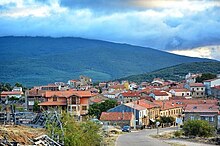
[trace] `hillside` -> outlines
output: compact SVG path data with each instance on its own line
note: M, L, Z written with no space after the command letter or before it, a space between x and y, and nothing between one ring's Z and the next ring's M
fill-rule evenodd
M47 37L12 37L0 37L0 56L1 60L0 65L0 82L9 82L11 83L20 82L27 86L45 84L57 81L63 81L65 82L69 79L76 78L80 75L86 75L92 77L95 81L110 80L135 74L138 74L155 70L183 63L192 62L211 61L207 59L195 58L177 55L153 49L123 44L114 43L102 41L70 37L55 38Z
M185 78L185 75L190 72L193 73L207 73L220 74L220 62L197 62L193 63L186 63L174 66L161 69L148 73L136 75L134 75L119 79L120 81L123 80L127 80L136 82L151 81L155 78L157 77L162 78L166 80L172 80L179 81Z

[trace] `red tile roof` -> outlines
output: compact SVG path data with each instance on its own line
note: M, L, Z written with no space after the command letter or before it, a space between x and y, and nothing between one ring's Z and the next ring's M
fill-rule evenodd
M169 95L165 92L163 92L155 90L156 91L151 92L156 96L167 96Z
M176 92L191 92L187 89L183 88L181 89L170 89L173 90Z
M145 109L147 108L140 105L136 103L138 102L129 102L131 103L126 103L125 105L134 109L141 111L142 110L147 110Z
M117 89L125 89L125 87L126 86L122 85L118 84L120 85L112 85L108 88Z
M44 96L46 91L47 90L41 90L34 88L28 91L27 92L27 96Z
M162 110L170 109L183 107L185 106L181 104L177 104L177 103L171 100L169 101L155 101L157 100L153 101L154 103L160 106Z
M75 95L81 97L91 97L92 95L90 91L80 91L71 90L67 91L46 91L45 96L46 97L51 97L56 96L61 97L65 97L67 98L73 95Z
M218 106L214 104L188 104L185 109L185 113L188 112L213 112L216 113L214 112L218 113L219 111Z
M218 104L218 100L216 99L189 99L177 98L179 99L174 99L171 101L178 102L180 104L186 105L189 104L203 104L204 103L209 104L213 104L217 105Z
M1 96L14 95L22 95L24 93L21 91L3 91L1 94Z
M155 108L160 107L158 105L150 101L143 99L137 101L136 102L138 105L143 107L147 109Z
M38 104L41 106L64 106L68 104L65 102L51 101L48 101L44 102Z
M212 88L220 90L220 85L218 86L216 86L212 87Z
M127 120L132 120L132 116L134 114L131 112L102 112L100 119L102 121L119 121L124 120L129 121Z
M140 95L138 94L140 93L136 92L129 91L127 92L122 93L122 96L127 97L138 97Z
M192 83L191 82L190 87L203 87L206 86L202 83Z

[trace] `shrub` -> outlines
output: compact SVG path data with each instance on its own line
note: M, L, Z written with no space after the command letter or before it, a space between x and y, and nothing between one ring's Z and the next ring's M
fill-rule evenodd
M174 134L175 137L179 137L184 133L181 131L175 131Z
M214 127L210 125L207 121L201 120L190 120L186 122L185 122L183 126L183 130L186 136L192 136L207 137L213 136L214 132Z

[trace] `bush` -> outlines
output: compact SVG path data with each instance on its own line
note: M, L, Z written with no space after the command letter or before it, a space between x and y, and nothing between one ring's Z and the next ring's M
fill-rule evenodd
M57 127L56 123L53 123L47 124L47 129L48 135L52 137L52 134L58 134L60 138L61 137L64 137L64 140L65 146L100 146L100 144L102 140L101 133L101 126L91 121L81 122L79 122L75 121L74 117L69 115L69 114L64 112L63 111L61 120L63 128L64 136L62 134L61 128Z
M213 136L214 132L214 127L210 125L207 121L201 120L190 120L186 122L185 122L183 126L183 130L186 136L194 136L205 137L209 137Z
M174 134L175 137L179 137L184 133L181 131L175 131Z
M163 123L172 123L176 120L172 117L169 117L164 116L160 117L160 122Z

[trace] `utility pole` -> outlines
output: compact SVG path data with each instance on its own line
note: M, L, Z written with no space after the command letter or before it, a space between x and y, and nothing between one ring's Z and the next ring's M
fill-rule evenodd
M135 106L136 102L136 98L135 97L134 104L134 130L136 130L136 111Z

